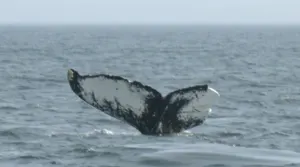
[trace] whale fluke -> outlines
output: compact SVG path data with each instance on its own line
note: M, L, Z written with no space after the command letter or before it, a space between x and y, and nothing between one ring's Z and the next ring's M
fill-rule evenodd
M115 118L123 121L134 127L143 134L150 135L156 135L178 133L184 130L192 128L203 123L211 109L211 107L216 101L220 95L217 91L205 85L198 85L173 91L163 97L160 92L149 86L136 81L131 81L120 76L109 75L105 74L85 75L80 75L75 69L68 69L68 81L72 91L84 101L90 105Z

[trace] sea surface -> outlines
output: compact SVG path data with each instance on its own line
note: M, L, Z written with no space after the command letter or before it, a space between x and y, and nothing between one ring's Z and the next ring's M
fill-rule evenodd
M300 27L291 26L120 26L24 26L2 25L0 31L0 167L140 167L209 167L300 166ZM213 107L212 112L204 124L179 134L168 136L145 136L125 123L110 117L80 100L71 90L67 81L67 71L71 67L83 74L107 73L121 76L147 84L158 90L164 95L173 90L198 84L208 84L222 95L219 100Z

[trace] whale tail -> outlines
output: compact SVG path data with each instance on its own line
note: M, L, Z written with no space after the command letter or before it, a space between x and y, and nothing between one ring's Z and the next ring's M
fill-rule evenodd
M84 101L90 105L119 120L124 121L138 130L143 134L156 134L177 133L183 130L191 128L201 124L206 118L211 107L219 96L218 92L206 85L202 85L180 89L170 93L164 97L156 90L137 81L130 81L122 77L104 74L90 75L81 75L73 69L68 69L68 81L72 91Z
M203 123L208 116L211 111L211 107L215 104L220 95L217 91L212 88L208 87L208 85L197 85L194 86L176 90L172 92L165 96L164 100L166 105L165 106L162 123L163 123L162 127L167 127L166 132L172 130L172 132L177 133L194 127L199 125Z

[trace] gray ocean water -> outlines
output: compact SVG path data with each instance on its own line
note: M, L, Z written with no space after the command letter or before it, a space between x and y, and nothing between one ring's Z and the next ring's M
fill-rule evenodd
M0 32L0 167L24 167L54 166L87 167L139 167L143 166L164 167L180 167L275 166L300 166L300 27L274 26L39 26L1 26ZM220 93L221 97L204 124L177 135L158 137L141 135L138 131L124 123L110 117L81 101L71 90L67 81L67 71L71 67L84 74L106 73L118 75L150 85L165 94L176 89L197 84L208 84Z

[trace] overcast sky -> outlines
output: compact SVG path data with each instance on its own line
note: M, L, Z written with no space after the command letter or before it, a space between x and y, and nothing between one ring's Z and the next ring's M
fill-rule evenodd
M63 24L75 23L104 24L108 23L132 24L130 23L139 24L203 24L207 23L220 24L224 23L228 24L300 24L300 0L0 0L0 24L8 23L43 24Z

